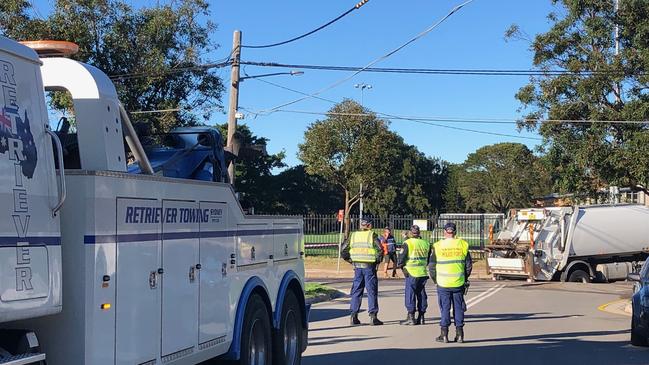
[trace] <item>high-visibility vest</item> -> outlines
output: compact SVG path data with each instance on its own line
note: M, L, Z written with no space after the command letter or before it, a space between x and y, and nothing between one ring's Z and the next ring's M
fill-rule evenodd
M436 257L436 277L437 285L446 288L453 288L462 287L465 283L465 260L468 253L468 243L461 239L448 238L437 242L433 245Z
M406 243L408 249L407 253L408 253L407 261L405 267L409 275L413 277L427 277L427 270L428 256L430 249L430 243L427 241L420 238L410 238L404 242Z
M369 230L370 231L361 231L353 232L350 238L350 255L352 262L359 263L376 263L378 252L374 240L373 231Z

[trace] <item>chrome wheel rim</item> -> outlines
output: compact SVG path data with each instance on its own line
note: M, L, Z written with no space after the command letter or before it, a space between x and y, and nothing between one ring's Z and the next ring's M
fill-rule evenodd
M286 363L288 365L294 365L296 362L298 354L298 344L299 344L297 323L296 318L295 312L293 310L289 310L286 314L283 327L284 329L283 337L284 343L284 352Z
M250 363L254 365L266 365L266 342L262 320L256 319L252 325L249 337L250 350Z

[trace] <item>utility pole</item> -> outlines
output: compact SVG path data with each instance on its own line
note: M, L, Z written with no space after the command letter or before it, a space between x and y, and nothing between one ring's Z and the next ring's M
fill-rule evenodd
M231 72L231 80L229 100L228 128L226 149L234 155L238 155L238 152L234 145L234 136L236 131L237 125L238 102L239 96L240 70L241 48L241 31L235 29L233 36L233 40ZM230 182L234 187L235 179L235 165L234 161L230 161L228 168L228 174Z

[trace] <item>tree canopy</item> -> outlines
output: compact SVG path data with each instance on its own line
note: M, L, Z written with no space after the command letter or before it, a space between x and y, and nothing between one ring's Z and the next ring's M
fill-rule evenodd
M179 0L168 5L133 7L125 0L56 0L51 14L41 20L30 15L30 2L23 0L3 0L0 4L0 34L19 40L51 39L71 41L79 45L80 52L72 58L94 65L113 78L121 101L129 111L181 109L177 112L136 114L132 116L133 122L153 132L164 132L176 126L202 124L214 111L222 110L221 99L224 86L215 71L191 67L204 63L207 53L217 48L210 38L216 26L210 21L198 21L209 16L209 3L204 0ZM52 105L59 110L71 110L71 104L65 93L55 93L52 98Z
M299 158L303 161L307 174L319 176L338 190L343 202L346 215L358 204L360 197L360 187L362 183L365 211L375 214L400 213L420 214L433 212L442 208L441 196L446 175L446 164L441 160L428 158L414 147L406 144L402 138L388 129L388 123L369 110L351 100L344 100L329 111L326 119L317 121L311 124L305 134L304 142L299 146Z
M549 181L539 158L535 156L525 145L517 143L499 143L479 148L476 152L469 155L456 174L456 181L461 198L458 200L456 192L452 191L447 192L454 200L448 203L461 202L467 210L477 212L506 212L511 208L528 207L532 202L532 198L549 192Z
M561 8L561 12L547 15L553 27L547 32L536 36L530 43L534 53L533 66L546 73L531 78L529 84L521 88L516 96L527 113L528 120L520 123L520 127L538 131L544 138L542 149L551 168L550 172L557 191L594 195L598 189L611 185L628 186L649 192L649 166L646 162L649 154L649 130L646 124L625 124L612 121L649 121L649 22L649 8L644 0L621 0L619 12L615 12L613 0L552 0ZM615 52L615 27L619 27L620 53ZM508 36L520 36L519 28L515 26L508 32ZM558 74L548 72L552 70L563 70L568 72ZM552 122L545 119L575 121L571 122Z

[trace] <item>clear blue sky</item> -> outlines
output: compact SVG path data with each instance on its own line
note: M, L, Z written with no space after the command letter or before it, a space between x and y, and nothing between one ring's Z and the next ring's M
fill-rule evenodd
M546 16L553 8L550 0L475 0L425 37L375 67L394 67L492 69L530 69L532 60L529 45L523 42L504 42L504 32L514 22L532 36L549 28ZM363 8L317 34L288 45L267 49L243 49L242 60L311 64L363 66L409 39L446 14L459 0L370 0ZM371 110L397 115L436 116L470 118L511 118L519 116L519 105L513 95L527 82L527 76L447 76L362 73L351 80L321 95L327 99L360 98L360 90L353 88L356 83L370 83L374 88L365 92L364 103ZM212 59L224 58L231 50L233 30L240 29L243 33L243 44L266 44L284 40L303 33L333 18L353 6L355 0L313 1L212 0L212 20L219 25L212 38L221 46ZM416 146L427 155L439 157L452 162L462 162L468 154L485 145L507 141L523 142L532 147L538 142L529 140L483 135L418 124L408 121L393 121L390 127L408 143ZM286 151L289 166L298 165L297 148L308 125L320 117L300 114L275 113L254 118L249 113L244 121L255 134L269 138L268 152ZM251 79L241 83L240 106L253 110L264 110L301 96ZM349 74L342 72L306 70L303 76L278 76L265 79L307 93L314 92ZM468 128L518 135L515 125L456 124L442 123ZM330 103L312 99L292 105L285 109L324 112L331 107ZM286 70L247 66L245 71L252 75ZM34 3L43 14L50 6L48 0L39 0ZM211 122L225 122L228 116L218 113ZM219 71L227 83L229 79L229 69ZM227 104L227 92L222 100Z

